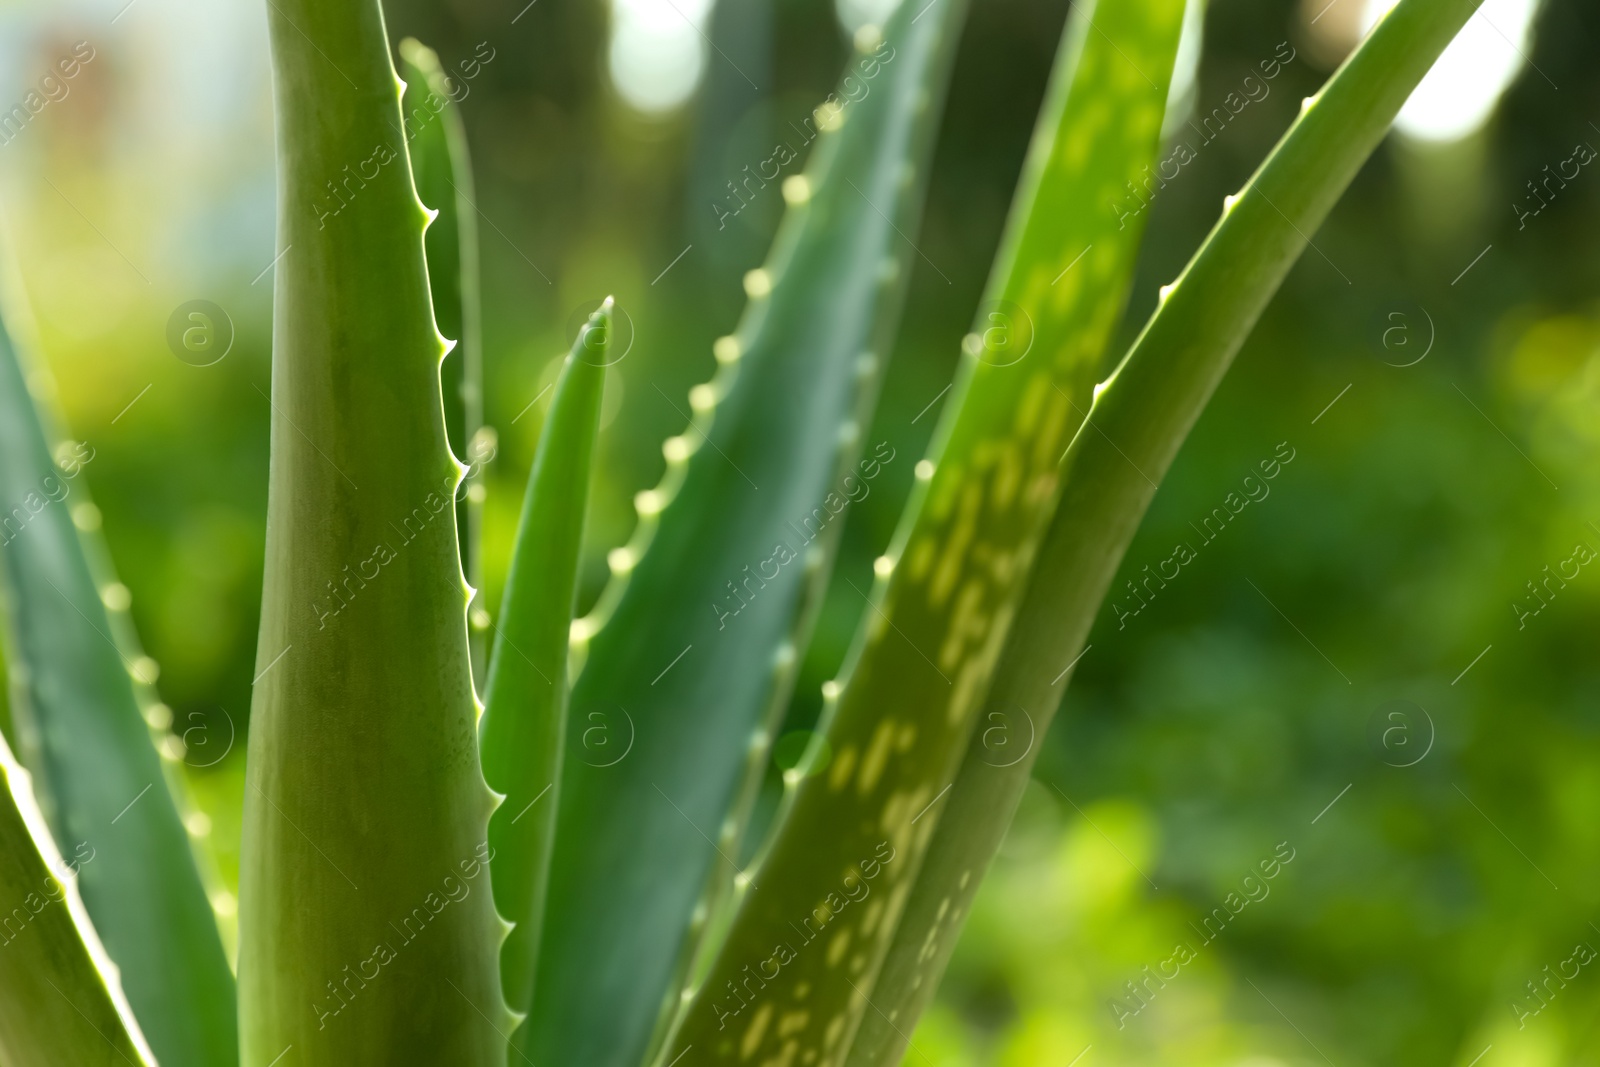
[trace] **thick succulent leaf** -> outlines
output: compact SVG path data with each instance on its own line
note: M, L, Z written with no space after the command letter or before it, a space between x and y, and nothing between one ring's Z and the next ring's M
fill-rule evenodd
M476 595L468 611L475 678L484 677L488 615L481 607L481 520L484 468L494 452L493 432L482 427L482 342L477 223L472 170L464 126L456 104L469 90L466 82L448 78L435 51L408 37L399 46L405 90L400 105L418 199L436 215L426 232L425 251L437 329L456 344L445 359L441 373L447 435L452 451L470 469L457 496L458 530L463 572Z
M0 742L0 899L0 1062L21 1067L67 1064L85 1067L124 1067L156 1063L120 990L115 966L106 955L80 899L77 874L100 857L92 847L79 847L68 861L59 853L35 801L28 773L16 763L7 744Z
M967 339L959 380L893 547L875 566L881 585L866 614L844 685L826 686L824 727L832 762L789 774L794 793L717 959L662 1055L663 1060L688 1052L720 1062L778 1057L840 1064L848 1050L935 821L926 818L955 772L1056 497L1060 454L1088 408L1095 369L1127 297L1139 230L1105 208L1154 156L1182 17L1182 0L1141 0L1076 11L975 331Z
M155 668L138 653L124 612L108 613L101 590L120 589L71 517L95 515L80 474L95 452L92 443L63 442L50 425L49 380L42 368L30 366L10 332L0 326L0 518L0 572L6 608L5 635L21 754L33 770L45 815L56 837L70 851L86 850L96 857L81 870L80 892L152 1046L164 1065L206 1067L237 1062L234 981L169 780L140 707L139 690L149 691Z
M506 925L495 915L488 877L487 821L495 802L479 767L462 577L452 499L463 473L446 442L439 370L447 346L434 327L423 248L426 213L414 192L399 107L400 93L377 0L271 0L269 15L279 147L279 245L286 250L276 273L267 559L247 774L241 868L239 971L243 1060L247 1067L266 1067L290 1050L295 1064L408 1063L503 1064L514 1016L503 1005L497 958Z
M505 798L489 822L494 898L501 917L515 924L501 949L501 973L507 1004L525 1014L532 1001L532 986L554 831L568 692L566 669L592 457L598 427L612 324L612 304L609 297L580 331L556 384L531 469L496 633L480 732L484 778Z
M738 276L765 253L782 208L781 197L752 201L747 211L726 185L744 163L740 146L758 146L763 154L784 136L773 98L778 89L775 76L778 0L743 0L712 5L706 30L713 56L737 57L737 65L720 61L708 64L697 95L685 185L685 237L694 243L699 273L699 299L712 302L718 313L736 314L739 306Z
M907 3L881 34L863 32L838 95L793 129L786 144L798 154L816 139L806 171L779 180L768 166L736 176L745 198L782 195L790 206L766 266L745 277L750 303L735 334L717 341L718 374L683 400L661 394L658 401L693 413L690 428L664 445L668 468L661 484L637 497L640 525L629 544L610 555L615 578L592 615L574 625L574 655L588 662L575 682L550 891L528 1045L534 1063L637 1064L703 922L690 923L706 882L734 873L724 866L756 793L770 735L790 693L798 646L810 628L849 493L865 476L856 464L916 252L904 235L916 232L933 140L964 10L963 0L949 0L918 11ZM892 451L866 461L874 474ZM772 162L785 168L794 160L780 152Z
M1042 547L990 693L995 738L975 734L948 798L871 1001L895 1022L873 1012L863 1024L849 1062L860 1067L897 1063L918 1014L934 994L980 881L1016 810L1041 744L1103 598L1161 478L1258 315L1350 179L1375 146L1412 88L1477 5L1475 0L1404 0L1323 90L1224 215L1095 404L1066 455L1063 496Z

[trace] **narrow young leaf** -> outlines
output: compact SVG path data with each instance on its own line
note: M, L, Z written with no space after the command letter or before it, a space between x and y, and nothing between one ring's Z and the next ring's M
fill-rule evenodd
M0 325L0 558L13 708L22 754L34 771L43 810L56 837L70 852L85 848L97 857L80 872L80 892L155 1052L170 1067L213 1067L237 1062L234 981L167 775L142 713L135 684L147 689L155 670L128 641L129 621L108 612L106 600L124 591L90 553L92 533L76 529L72 518L96 515L80 475L94 455L93 442L67 442L50 426L47 373L28 362L8 330Z
M155 1060L122 993L115 968L102 947L79 896L78 875L99 858L95 849L76 850L70 861L62 859L33 797L29 775L16 763L8 746L0 739L0 906L5 919L0 932L0 1062L26 1067L62 1064L86 1067L154 1066Z
M831 1064L843 1063L935 821L929 816L958 766L1030 565L1055 503L1059 457L1089 406L1094 371L1126 300L1141 221L1120 218L1113 206L1154 156L1182 18L1183 0L1134 0L1122 4L1076 7L975 331L968 335L959 379L892 549L876 563L880 596L869 604L844 686L826 686L824 722L832 763L789 773L793 795L719 955L660 1058L665 1061L688 1050L718 1062L795 1057Z
M886 445L857 465L909 274L921 260L904 234L916 232L933 141L965 5L948 0L932 6L905 4L881 34L861 32L842 89L805 122L794 123L778 152L729 177L729 196L707 209L726 222L752 197L783 195L789 209L766 265L745 277L750 303L736 333L715 343L718 375L683 399L650 392L692 420L686 432L666 442L667 472L661 484L637 497L640 524L630 544L610 555L615 578L591 616L574 623L574 656L588 659L574 685L570 715L575 728L563 769L555 851L527 1049L536 1063L633 1063L642 1059L663 1004L676 1001L677 980L702 922L690 923L707 880L734 874L724 866L754 798L758 778L820 596L847 498L895 455ZM804 174L788 170L813 139L816 143Z
M501 950L501 977L508 1005L520 1014L529 1011L554 831L568 694L567 661L592 457L598 426L612 326L612 303L609 297L580 331L555 386L531 470L499 620L480 727L483 770L489 786L505 796L489 823L494 898L500 915L514 925Z
M514 1017L504 1006L497 966L505 925L495 914L488 876L487 822L496 801L480 771L461 570L452 498L463 475L446 442L439 371L447 346L434 327L424 256L426 212L414 193L395 73L377 0L272 0L268 11L278 129L280 262L276 272L267 562L249 751L241 864L240 1016L245 1067L267 1067L291 1050L295 1064L406 1063L503 1065Z
M1020 758L993 750L976 733L952 788L871 1001L896 1019L892 1026L873 1011L863 1025L848 1062L854 1067L897 1063L917 1017L934 994L981 880L1016 810L1041 745L1105 593L1161 479L1261 311L1345 187L1386 131L1404 100L1477 5L1477 0L1403 0L1338 72L1280 142L1197 253L1095 404L1066 454L1064 491L1000 662L989 703L1013 747L1033 741Z
M469 467L456 499L462 568L470 587L481 594L481 520L484 469L494 452L493 431L482 426L482 342L477 221L472 171L465 130L457 105L471 87L447 75L434 51L411 37L399 43L403 79L402 116L418 198L436 215L426 232L425 250L436 323L441 335L457 343L444 361L441 373L447 435L453 454ZM475 679L485 677L488 618L479 595L469 606L469 632Z

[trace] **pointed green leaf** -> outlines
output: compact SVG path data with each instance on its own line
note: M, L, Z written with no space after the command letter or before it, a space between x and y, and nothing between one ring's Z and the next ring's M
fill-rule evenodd
M291 1050L294 1064L405 1063L503 1065L514 1016L504 1007L497 955L506 925L495 915L487 870L487 822L495 801L479 768L462 577L452 499L462 475L446 441L439 369L446 346L434 326L424 256L425 211L414 193L394 71L377 0L271 0L269 10L279 151L279 244L285 250L276 272L267 558L248 762L241 863L240 1026L245 1067L267 1067Z
M501 976L508 1005L525 1014L532 1002L532 985L553 840L568 690L566 669L592 457L598 427L612 324L612 303L609 297L581 330L558 378L531 470L500 614L480 727L483 768L488 785L506 797L489 822L494 897L501 917L515 924L501 950Z
M442 378L447 434L453 452L470 470L457 496L463 573L474 590L481 586L481 520L484 468L494 452L493 432L482 427L482 340L477 225L472 171L465 130L456 102L469 91L447 76L435 51L408 37L399 46L406 89L402 98L402 115L418 197L436 215L425 234L425 249L436 322L441 334L457 343L443 363ZM475 678L484 677L487 618L476 598L468 611Z
M0 1061L22 1067L63 1064L85 1067L124 1067L156 1063L120 990L114 965L106 955L80 899L78 882L83 870L101 858L93 848L75 850L71 861L64 860L54 843L34 799L28 774L16 763L7 744L0 742L0 899Z
M529 1034L529 1058L538 1063L632 1063L640 1060L714 901L695 909L706 884L727 885L734 872L727 862L750 808L826 577L846 496L868 476L857 462L916 252L904 235L916 233L933 142L965 7L961 0L904 6L879 37L863 31L839 93L792 130L774 164L789 169L815 139L807 169L784 178L738 174L745 196L784 197L789 210L765 267L745 277L750 303L735 334L717 341L718 374L683 398L651 393L655 403L674 406L692 424L664 446L668 467L661 485L637 497L640 525L632 541L609 557L616 576L593 615L574 624L574 654L588 659L574 685L552 876ZM874 475L894 454L885 447L864 463Z
M177 805L141 710L136 687L147 689L154 672L129 640L131 626L120 610L111 616L101 590L117 589L105 563L91 556L90 534L76 529L71 514L92 514L81 472L94 456L93 443L64 442L49 426L48 376L29 364L8 331L0 325L0 557L6 606L6 643L21 753L34 770L43 809L58 840L68 849L89 848L98 858L81 872L80 892L152 1046L163 1063L176 1067L212 1067L237 1061L233 978Z
M1035 739L1020 760L986 747L982 735L973 736L872 997L874 1005L897 1018L893 1027L871 1012L851 1052L850 1067L896 1063L918 1015L937 987L981 879L1016 810L1040 745L1110 583L1159 482L1256 318L1348 182L1378 142L1406 97L1476 6L1476 0L1406 0L1378 27L1292 127L1203 245L1094 406L1066 455L1064 491L1000 662L989 703L1012 745Z
M687 1051L718 1062L815 1055L822 1064L843 1062L936 820L929 818L958 765L1056 498L1059 458L1090 405L1093 375L1126 300L1138 244L1139 220L1120 219L1112 205L1155 154L1183 12L1182 0L1132 0L1117 5L1076 6L984 304L967 339L960 377L890 553L877 561L878 595L867 611L843 684L826 686L824 720L832 763L790 773L793 795L715 964L663 1053L663 1061Z

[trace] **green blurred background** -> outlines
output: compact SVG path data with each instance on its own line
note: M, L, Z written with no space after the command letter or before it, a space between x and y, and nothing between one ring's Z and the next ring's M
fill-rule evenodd
M906 1063L1019 1065L1600 1064L1600 968L1578 963L1600 945L1600 577L1578 561L1600 550L1600 180L1576 146L1600 144L1600 9L1581 0L1491 0L1461 46L1359 177L1264 317L1155 500L1076 673L1063 716L1046 739L1013 722L993 738L1000 753L1042 744L1036 780L976 907L936 1008L915 1032ZM72 503L93 499L148 655L218 864L218 914L230 916L260 587L266 490L274 181L265 4L114 0L0 5L0 110L20 101L81 40L93 54L27 123L0 131L0 188L38 335L72 434L93 448ZM485 587L494 611L548 383L586 307L614 292L636 340L611 377L582 586L587 605L632 523L631 495L659 478L661 440L682 428L671 402L713 371L710 343L737 321L741 273L761 263L782 203L774 188L729 219L728 187L833 87L855 26L884 16L881 0L395 0L386 7L393 38L421 37L468 89L462 108L476 164L485 298L486 419L500 437L487 477ZM992 256L1067 8L1065 0L990 0L972 12L944 123L909 305L871 439L920 456ZM1156 197L1123 346L1254 166L1378 11L1365 0L1216 0L1195 18L1171 132L1199 146L1193 126L1285 47L1295 56ZM794 702L790 730L810 726L861 610L843 580L866 581L909 489L913 463L892 463L851 515L835 584ZM198 298L223 306L236 330L227 358L199 368L174 358L164 336L174 308ZM1200 524L1273 455L1294 458L1209 541ZM1197 556L1143 604L1130 589L1182 542Z

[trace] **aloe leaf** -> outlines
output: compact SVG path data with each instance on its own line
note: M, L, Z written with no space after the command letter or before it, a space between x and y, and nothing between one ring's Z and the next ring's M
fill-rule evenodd
M751 807L762 767L826 578L845 500L867 477L857 460L909 276L919 256L904 235L916 231L938 119L964 11L962 0L917 9L907 3L878 36L863 32L838 95L788 130L783 150L728 178L743 194L724 203L729 213L751 197L783 195L789 206L766 266L745 276L750 303L735 333L716 342L717 375L683 400L663 394L692 424L664 445L668 468L660 485L637 496L639 526L630 542L610 555L614 578L591 615L574 623L574 655L583 665L570 702L574 736L563 768L555 852L527 1048L534 1063L638 1063L714 901L693 912L708 880L726 882L735 872L725 864ZM875 475L894 454L886 448L864 462ZM791 169L813 138L816 143L803 175Z
M955 772L1055 500L1059 458L1089 406L1093 374L1127 297L1140 229L1108 208L1155 153L1182 16L1182 0L1144 0L1076 9L977 325L968 337L958 382L891 550L874 565L880 581L841 684L825 687L824 731L833 757L789 772L792 794L715 963L661 1055L665 1062L690 1050L718 1062L816 1056L821 1064L843 1062L935 821L926 817Z
M483 769L488 784L506 798L489 821L494 896L500 916L515 924L501 949L501 975L507 1003L521 1014L529 1010L554 830L568 693L566 669L592 457L598 427L612 324L612 303L609 297L581 330L558 378L531 469L498 625L480 729Z
M29 774L18 765L5 741L0 740L0 870L0 1061L21 1066L65 1064L101 1067L156 1064L120 988L116 968L104 951L78 894L78 874L99 858L95 849L76 850L70 863L61 857L34 799Z
M154 681L154 668L130 642L128 619L108 612L101 590L120 590L71 516L94 512L80 477L95 453L92 443L63 442L50 426L49 381L43 369L29 365L9 331L0 326L0 517L0 564L6 603L6 640L20 749L34 772L42 808L58 840L71 850L86 849L97 858L81 872L80 892L153 1048L165 1065L204 1067L237 1062L233 977L165 768L141 712L139 693Z
M859 1033L849 1061L853 1067L897 1063L917 1016L934 994L980 882L1017 808L1038 751L1102 601L1161 479L1260 312L1342 191L1384 134L1404 100L1477 5L1476 0L1403 0L1314 99L1217 224L1096 401L1064 460L1066 485L1000 663L988 705L1005 740L973 736L872 996L874 1007Z
M399 107L400 93L377 0L272 0L268 8L278 132L280 245L285 251L276 273L267 558L248 760L241 862L240 1029L244 1064L265 1067L291 1052L295 1064L404 1063L503 1064L514 1017L503 1004L497 960L506 925L495 915L488 877L487 822L496 801L480 771L461 569L452 499L463 474L446 441L439 369L447 348L433 321L423 247L428 214L414 193Z
M469 469L457 499L462 570L476 595L469 607L469 630L475 677L484 677L488 616L481 606L481 535L484 468L494 452L493 431L482 426L482 338L477 225L472 171L465 129L456 103L465 97L464 84L447 76L435 51L408 37L399 46L405 90L402 100L402 116L418 198L437 214L426 232L425 247L435 318L440 334L457 342L442 366L447 435L453 452Z

